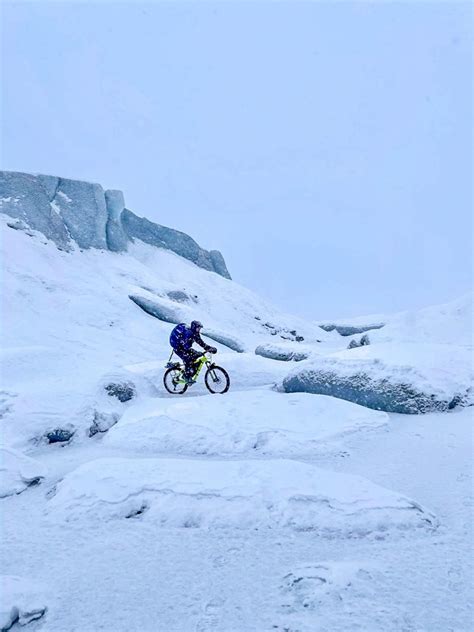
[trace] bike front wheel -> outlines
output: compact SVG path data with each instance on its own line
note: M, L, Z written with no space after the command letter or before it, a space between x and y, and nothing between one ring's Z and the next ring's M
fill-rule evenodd
M182 382L182 373L181 369L175 368L169 368L165 373L163 378L163 382L166 389L170 394L183 394L187 390L188 386L187 384Z
M216 394L222 394L226 393L229 389L230 385L230 379L228 374L224 368L217 366L212 366L206 371L205 376L205 383L207 388L211 393Z

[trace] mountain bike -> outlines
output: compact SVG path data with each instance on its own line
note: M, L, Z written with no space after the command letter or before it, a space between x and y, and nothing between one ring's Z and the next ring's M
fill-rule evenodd
M204 366L208 367L203 377L208 390L213 394L224 394L229 390L230 384L230 379L226 370L212 362L212 354L208 352L201 354L195 361L196 368L193 378L195 383L198 376ZM172 394L184 394L190 385L186 382L184 372L185 368L184 364L177 362L171 362L171 357L165 367L167 369L164 374L163 381L165 387L168 392Z

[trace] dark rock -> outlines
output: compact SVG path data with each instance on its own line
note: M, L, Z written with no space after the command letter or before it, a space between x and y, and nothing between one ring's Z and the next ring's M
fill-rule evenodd
M117 398L122 403L129 401L136 396L136 390L135 385L131 382L125 382L121 383L109 383L105 388L109 396L113 396Z
M75 430L71 429L63 428L57 428L44 434L49 444L56 443L66 443L70 441L75 434Z
M176 302L183 303L190 303L188 302L199 303L197 295L190 295L183 291L179 290L174 290L167 293L168 298Z
M145 513L149 509L149 505L148 503L144 501L140 506L132 510L126 515L125 514L125 518L129 519L132 518L137 518Z

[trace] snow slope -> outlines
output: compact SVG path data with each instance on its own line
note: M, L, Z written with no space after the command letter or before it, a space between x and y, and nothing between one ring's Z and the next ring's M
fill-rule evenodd
M368 334L380 344L345 351L349 339L282 312L239 285L170 252L136 240L124 254L99 249L60 251L40 233L12 230L2 219L2 390L0 394L0 440L3 446L2 483L9 494L0 499L0 566L9 579L3 581L2 625L27 622L31 631L103 630L107 632L270 631L328 631L470 630L472 619L471 543L472 539L472 409L416 416L389 415L329 396L275 392L273 385L310 362L369 363L378 377L383 376L382 351L412 376L423 366L425 380L444 390L464 381L467 373L449 358L468 357L468 308L463 300L458 307L433 308L416 317L413 331L406 317ZM164 392L161 375L169 354L168 338L172 325L148 314L128 297L140 297L158 311L201 319L211 334L243 347L240 353L219 342L217 360L231 375L231 391L222 397L209 395L200 381L179 399ZM295 364L254 355L256 348L302 350L311 358ZM47 598L36 592L36 585L50 585Z
M464 345L473 346L473 293L469 292L464 295L448 303L429 307L423 309L406 311L395 314L377 314L333 321L334 325L358 327L363 330L373 324L384 324L380 329L371 329L367 332L372 343L395 342L437 343L453 345Z

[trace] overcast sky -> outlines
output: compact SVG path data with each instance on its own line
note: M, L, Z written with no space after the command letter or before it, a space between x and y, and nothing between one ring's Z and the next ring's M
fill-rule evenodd
M139 215L187 232L205 248L222 250L234 279L260 293L285 309L316 319L414 308L452 299L470 288L472 281L472 188L471 3L448 2L352 3L334 2L250 2L58 3L3 3L2 36L2 168L95 181L124 191L127 206Z

